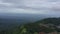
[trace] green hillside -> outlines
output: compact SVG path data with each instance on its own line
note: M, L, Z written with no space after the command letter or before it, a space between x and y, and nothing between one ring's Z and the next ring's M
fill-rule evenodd
M34 23L25 24L20 26L17 26L9 30L8 29L0 32L0 34L38 34L39 32L43 32L48 33L56 31L58 32L60 29L60 28L57 28L58 25L60 25L60 18L45 18L47 19L43 19L38 21Z

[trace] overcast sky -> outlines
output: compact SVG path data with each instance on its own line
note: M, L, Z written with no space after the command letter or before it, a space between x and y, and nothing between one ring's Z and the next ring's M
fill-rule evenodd
M56 14L54 15L59 14L60 14L60 0L0 0L0 13L20 13L33 14Z

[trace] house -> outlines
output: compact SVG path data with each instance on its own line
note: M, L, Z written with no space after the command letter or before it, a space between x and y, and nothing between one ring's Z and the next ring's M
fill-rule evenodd
M60 32L57 33L60 34Z
M57 33L59 32L56 31L48 33L49 34L59 34Z
M39 32L39 34L45 34L45 32Z
M60 28L60 25L57 25L59 26L55 26L58 28Z
M51 34L57 34L57 32L51 32Z
M47 33L43 32L39 32L39 34L60 34L60 32L55 31L53 32Z

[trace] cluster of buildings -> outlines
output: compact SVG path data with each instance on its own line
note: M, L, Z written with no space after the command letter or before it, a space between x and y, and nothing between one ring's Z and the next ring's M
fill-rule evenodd
M47 33L43 32L39 32L39 34L60 34L60 32L53 32Z
M40 24L40 26L44 27L42 26L49 28L50 25L52 29L56 29L55 28L53 24ZM60 34L60 32L55 31L47 33L46 33L42 31L38 33L41 34ZM57 27L57 29L60 29L60 25L55 27Z

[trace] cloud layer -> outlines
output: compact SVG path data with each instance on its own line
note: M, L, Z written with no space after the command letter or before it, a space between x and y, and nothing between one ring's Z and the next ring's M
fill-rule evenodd
M60 0L0 0L0 13L27 13L30 14L28 13L33 14L60 14Z

